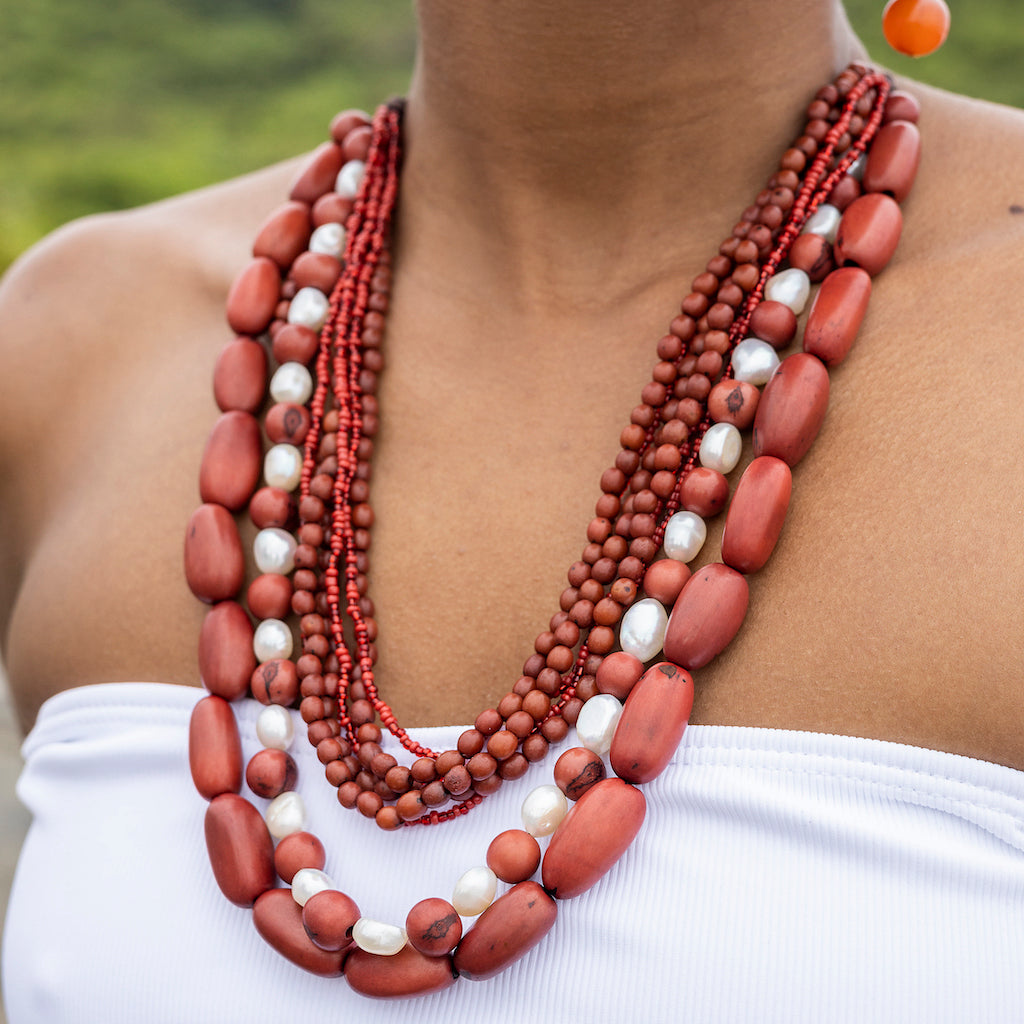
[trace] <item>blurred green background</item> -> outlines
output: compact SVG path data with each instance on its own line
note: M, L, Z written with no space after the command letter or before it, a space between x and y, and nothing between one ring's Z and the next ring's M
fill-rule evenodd
M384 97L404 90L413 51L411 0L102 0L0 0L0 217L0 270L37 238L66 220L97 210L131 206L245 172L304 151L322 141L330 115L344 106L372 107ZM881 0L848 0L849 15L872 53L892 69L956 91L1024 107L1024 2L1020 0L953 0L953 31L943 51L920 62L896 56L881 41Z

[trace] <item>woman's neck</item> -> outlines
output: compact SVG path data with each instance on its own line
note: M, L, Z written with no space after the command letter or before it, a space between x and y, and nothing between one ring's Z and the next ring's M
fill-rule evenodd
M729 227L773 169L781 150L798 130L804 106L817 88L862 51L837 0L778 0L774 2L692 3L522 0L498 4L466 4L458 0L430 0L419 7L421 45L411 90L407 123L408 150L400 222L430 237L429 222L437 218L451 237L470 247L481 270L490 265L525 302L565 301L567 296L628 293L636 259L643 255L651 275L666 273L688 254L690 237L702 243Z

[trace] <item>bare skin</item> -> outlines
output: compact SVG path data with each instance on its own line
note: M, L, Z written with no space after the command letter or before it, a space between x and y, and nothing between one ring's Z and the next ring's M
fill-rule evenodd
M674 6L616 23L617 5L589 4L582 19L567 4L459 5L436 1L421 13L423 47L410 93L408 159L403 178L373 498L377 514L371 582L381 628L379 681L406 726L470 721L510 689L535 637L556 610L566 567L579 556L598 487L681 296L767 178L815 89L861 51L829 3L775 3L766 27L762 5L727 4L722 28ZM1020 281L1024 188L1009 179L1024 160L1024 116L920 88L925 155L895 263L877 280L868 319L850 359L836 373L823 434L797 471L788 524L771 563L753 579L749 619L728 652L699 674L693 722L806 729L896 740L1024 767L1024 602L1021 362L1018 354L1024 302ZM195 642L203 610L182 582L183 525L197 502L197 463L216 410L209 390L213 361L226 338L223 299L260 223L286 192L294 163L125 215L96 218L58 233L12 270L0 299L0 401L3 648L24 729L47 697L71 686L123 679L196 685ZM759 59L765 35L792 60ZM484 10L510 24L478 24Z

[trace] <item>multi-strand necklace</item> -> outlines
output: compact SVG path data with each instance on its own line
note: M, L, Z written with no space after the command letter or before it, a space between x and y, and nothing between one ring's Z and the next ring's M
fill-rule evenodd
M911 188L920 155L916 102L863 65L853 65L820 90L807 109L807 123L760 194L697 278L657 348L657 362L620 437L621 449L605 473L581 558L570 566L559 606L510 691L461 734L456 749L436 753L411 740L380 695L375 680L377 626L370 591L370 482L392 269L389 246L400 171L402 104L385 105L374 118L343 112L294 184L288 201L266 220L228 297L227 321L237 335L218 356L213 388L221 413L207 443L200 474L201 505L190 519L185 546L185 573L193 593L210 604L199 641L200 673L210 694L196 705L189 734L194 784L207 800L206 835L214 876L229 900L253 908L257 929L281 953L317 974L344 974L353 988L370 995L411 996L498 972L532 948L553 925L559 902L589 889L620 859L645 820L642 786L665 769L685 729L693 699L692 673L716 657L740 630L748 603L747 577L768 562L786 517L794 468L814 441L827 407L830 369L845 359L865 313L873 277L888 263L901 233L900 202ZM386 829L443 822L467 812L576 729L579 744L557 758L553 782L526 795L520 824L494 837L484 865L467 869L450 900L431 897L413 907L403 925L370 921L324 872L327 853L306 825L291 754L296 708L337 799ZM265 706L256 723L262 748L244 768L231 702L250 693ZM720 559L690 572L707 536L706 520L727 510ZM245 557L235 514L246 509L257 530L253 555L259 574L245 586ZM734 485L727 479L742 458L742 431L753 427L753 458ZM381 749L384 728L410 753L406 764ZM264 815L240 795L243 781L270 804ZM807 305L801 350L787 354ZM463 918L480 916L463 936Z

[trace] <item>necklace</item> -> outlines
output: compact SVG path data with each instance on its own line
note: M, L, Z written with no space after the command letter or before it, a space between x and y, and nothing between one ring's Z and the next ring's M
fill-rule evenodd
M374 119L343 112L296 182L287 203L268 217L227 300L227 321L237 335L218 357L213 388L222 414L211 432L200 470L201 505L190 519L185 546L186 579L195 594L211 604L199 637L199 671L210 694L197 704L190 728L190 764L197 789L208 801L206 835L214 876L229 900L253 908L257 929L282 954L316 974L344 974L353 988L370 995L409 996L443 988L460 976L487 978L522 956L552 928L559 903L593 886L627 850L645 818L641 785L661 774L682 737L694 698L691 674L722 652L742 625L748 599L746 577L767 563L784 523L795 467L817 435L828 403L829 369L845 359L866 310L872 277L888 263L901 233L899 205L912 185L919 155L916 102L869 68L852 64L810 102L805 131L783 155L778 169L700 275L657 347L658 362L620 439L622 448L605 474L581 559L570 566L559 606L512 690L461 735L456 750L435 753L409 738L377 691L374 605L368 594L371 461L379 411L375 395L391 280L390 225L398 188L402 103L383 106ZM324 873L326 851L306 827L290 748L295 704L338 799L386 829L452 820L540 759L575 726L580 743L556 760L553 785L538 787L523 802L523 824L494 838L483 866L465 872L450 901L428 898L411 909L404 928L368 920ZM264 705L256 730L264 747L244 769L250 790L271 801L265 817L241 795L241 746L230 703L251 691ZM245 592L257 628L237 598L245 582L245 558L233 513L247 507L257 529L254 554L259 574ZM705 520L729 505L719 561L689 570L706 537ZM742 430L753 425L753 457L731 494L727 476L741 460ZM792 342L813 283L821 283L804 327L803 350L779 359ZM266 337L278 365L269 382L265 453L257 417L268 391ZM407 766L381 750L382 725L410 752ZM294 657L289 611L297 617L301 651ZM481 916L463 937L461 917ZM499 879L512 887L495 900ZM538 839L551 835L543 860Z

